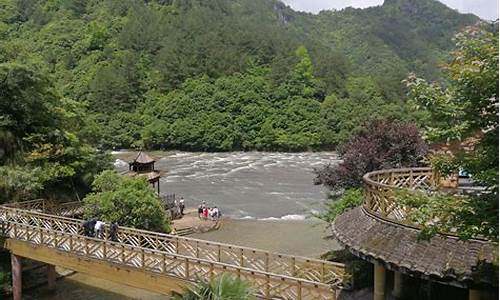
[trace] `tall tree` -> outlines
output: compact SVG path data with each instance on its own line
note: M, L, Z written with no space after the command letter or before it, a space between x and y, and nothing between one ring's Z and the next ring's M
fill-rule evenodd
M415 100L416 108L428 112L426 138L432 141L443 142L458 142L470 139L475 139L473 150L460 148L452 157L434 156L433 163L445 175L459 167L470 173L476 184L486 187L486 191L461 202L459 207L455 206L456 211L448 209L444 211L429 209L428 220L437 217L450 222L443 222L445 229L458 228L465 237L480 234L498 240L498 152L498 97L499 93L498 78L498 32L491 32L492 26L486 23L467 28L456 36L456 50L451 53L453 59L445 68L450 80L450 85L445 87L435 83L430 83L411 75L406 82L410 90L410 96Z

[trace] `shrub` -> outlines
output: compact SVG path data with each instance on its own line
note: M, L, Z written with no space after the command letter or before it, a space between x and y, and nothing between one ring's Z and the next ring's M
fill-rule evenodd
M132 178L118 175L115 171L104 171L94 180L93 185L94 192L89 194L84 200L84 214L86 218L95 218L109 223L116 222L120 225L142 229L163 232L170 232L169 221L165 211L158 197L145 178Z

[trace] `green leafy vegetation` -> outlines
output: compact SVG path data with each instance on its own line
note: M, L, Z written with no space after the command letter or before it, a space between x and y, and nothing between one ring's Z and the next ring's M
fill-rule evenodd
M404 87L401 82L410 70L429 79L440 78L438 64L443 61L452 45L451 38L460 28L478 21L473 15L462 15L433 0L418 1L412 0L385 1L384 5L368 9L349 9L315 15L295 12L280 2L272 0L157 1L125 0L82 1L78 0L52 1L0 0L0 62L25 64L40 73L47 74L59 93L83 113L80 125L80 137L100 148L159 148L220 151L235 150L283 150L290 151L331 148L346 142L365 122L375 119L419 120L420 115L411 113L404 100Z
M107 155L98 151L85 142L78 129L78 125L83 117L78 104L61 97L47 78L40 73L27 66L7 63L0 66L0 202L32 199L36 197L54 198L60 200L77 198L88 190L94 174L109 166Z
M201 280L192 287L188 287L182 295L175 297L175 299L182 300L232 300L236 299L247 300L251 300L256 299L254 288L249 284L239 279L226 274L224 274L210 281Z
M336 217L347 211L348 211L363 204L364 198L363 190L360 188L352 188L346 190L340 197L336 197L330 196L332 201L327 202L327 208L326 212L322 215L320 215L320 218L328 222L334 221Z
M426 122L426 138L432 141L443 142L452 142L469 141L474 146L467 148L458 146L452 157L445 158L438 156L433 158L434 165L442 175L447 175L461 167L472 176L475 184L487 188L484 192L464 198L449 199L445 201L438 195L425 200L430 202L419 217L420 223L430 231L436 231L457 228L464 237L479 235L498 241L498 152L498 96L499 92L498 81L498 33L491 29L491 25L484 24L480 26L469 27L456 36L456 49L452 53L452 59L446 68L450 84L446 86L427 82L414 76L408 78L407 83L416 108L425 111L429 116ZM443 221L437 223L427 222L437 218ZM447 204L444 208L442 202Z
M93 183L93 192L87 195L84 200L84 214L87 219L95 218L103 221L109 224L116 223L121 226L125 226L154 231L163 232L170 232L169 220L157 194L155 192L145 178L134 178L120 175L113 171L107 170L98 175Z

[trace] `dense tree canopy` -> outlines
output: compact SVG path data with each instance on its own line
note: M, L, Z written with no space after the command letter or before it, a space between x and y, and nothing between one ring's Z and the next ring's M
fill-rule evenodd
M431 79L439 77L439 70L435 63L442 61L451 45L451 36L462 27L477 21L475 17L458 13L433 0L418 1L410 0L387 1L382 6L363 10L351 9L314 15L295 12L280 2L272 0L157 1L129 0L82 1L78 0L54 1L0 0L0 62L24 64L50 76L60 94L75 101L84 112L80 137L102 148L122 147L169 148L221 151L238 149L293 150L329 148L344 142L368 120L385 118L418 120L418 116L410 113L404 101L402 80L410 70Z
M93 175L104 168L109 167L107 157L81 140L78 128L82 115L79 105L58 95L54 87L46 77L26 66L15 64L0 64L0 202L9 201L24 200L39 196L62 199L66 198L78 198L80 193L85 192L92 181Z

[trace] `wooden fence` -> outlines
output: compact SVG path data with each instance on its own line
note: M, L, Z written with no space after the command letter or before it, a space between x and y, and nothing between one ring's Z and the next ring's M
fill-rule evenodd
M334 299L337 289L344 287L345 269L344 265L325 261L285 255L254 249L164 234L123 227L118 230L118 242L82 236L82 221L65 217L46 214L41 212L22 209L18 207L0 206L0 220L4 225L6 237L44 245L73 253L123 264L194 281L196 276L209 278L225 272L249 281L258 289L259 295L267 297L278 297L282 299ZM35 201L23 205L34 209L41 210L39 202ZM104 237L110 229L105 225Z
M389 169L367 173L363 178L365 186L365 198L364 207L370 212L381 217L385 218L408 225L412 225L410 221L410 216L412 215L413 209L402 204L397 198L396 193L398 189L404 188L412 190L419 190L430 191L434 189L436 185L435 178L431 168L408 168L404 169Z

